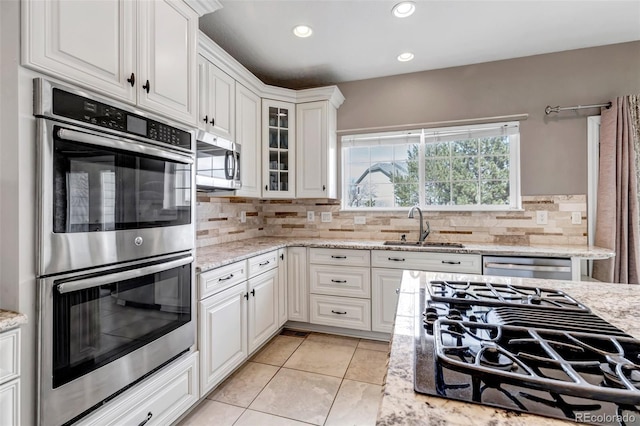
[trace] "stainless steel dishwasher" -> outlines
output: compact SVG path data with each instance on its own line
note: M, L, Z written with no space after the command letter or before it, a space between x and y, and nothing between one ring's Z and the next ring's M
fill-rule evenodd
M571 264L571 260L564 258L534 257L498 256L483 256L483 275L510 276L517 277L568 280L572 280Z

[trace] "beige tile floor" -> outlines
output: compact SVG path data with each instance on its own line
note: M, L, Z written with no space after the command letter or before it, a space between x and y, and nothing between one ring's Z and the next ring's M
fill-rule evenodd
M315 333L305 333L285 330L273 339L241 368L212 392L181 422L178 426L232 426L294 426L298 425L343 426L374 426L386 371L389 347L389 343Z

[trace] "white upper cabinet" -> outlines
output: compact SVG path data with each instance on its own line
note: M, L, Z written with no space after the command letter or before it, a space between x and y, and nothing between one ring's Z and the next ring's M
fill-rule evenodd
M203 57L199 57L198 61L199 77L198 127L230 141L235 141L235 119L236 115L235 104L236 97L235 84L235 80Z
M300 198L337 198L337 147L336 124L336 109L327 100L300 104L296 106L297 127L296 142L296 163L297 168L296 181L296 195Z
M240 164L242 186L240 190L236 191L236 195L245 197L260 198L262 194L261 157L262 147L260 143L261 139L261 101L260 97L240 84L236 82L236 111L235 115L236 121L236 141L240 146L241 151Z
M196 124L196 50L198 15L183 2L178 0L137 1L127 0L105 0L95 1L73 0L24 0L22 4L23 65L47 74L165 115L174 119Z
M65 79L83 83L94 90L114 95L122 99L134 102L136 94L130 81L132 73L135 73L135 27L136 3L128 0L110 1L78 1L62 0L38 1L22 1L23 22L22 33L24 65L33 67L41 71Z
M138 1L138 32L139 38L138 63L138 73L140 80L136 84L139 104L169 116L193 123L196 117L196 41L198 25L198 18L195 12L182 1L170 0L143 1Z
M296 167L295 144L295 107L292 103L263 99L262 105L263 131L262 141L263 151L262 162L263 190L262 194L263 198L294 198L296 193L295 188L295 173Z

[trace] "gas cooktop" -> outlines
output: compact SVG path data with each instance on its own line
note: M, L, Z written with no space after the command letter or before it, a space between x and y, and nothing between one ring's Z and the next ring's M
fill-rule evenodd
M640 425L640 342L591 312L589 308L562 292L549 289L477 282L447 281L430 281L422 286L416 304L422 314L416 321L415 346L415 390L421 393L518 411L598 425Z

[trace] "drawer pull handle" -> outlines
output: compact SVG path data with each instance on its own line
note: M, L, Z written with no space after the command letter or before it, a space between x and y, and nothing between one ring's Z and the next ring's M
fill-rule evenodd
M332 310L331 312L335 314L341 315L345 315L348 313L345 311L340 311Z
M395 258L389 257L388 260L390 261L403 262L406 260L403 258Z
M151 419L153 415L152 412L149 412L146 419L140 423L139 424L138 426L143 426Z
M348 256L338 255L340 256L332 255L331 258L336 259L346 259L347 257Z
M445 260L441 261L442 264L445 264L458 265L462 263L459 261L443 261Z
M347 280L336 280L332 279L331 282L336 283L347 283Z
M218 280L219 282L228 280L232 278L233 278L234 275L233 274L229 274L227 277L219 278Z
M270 262L268 259L267 261L260 263L259 262L259 266L265 266L269 264Z

